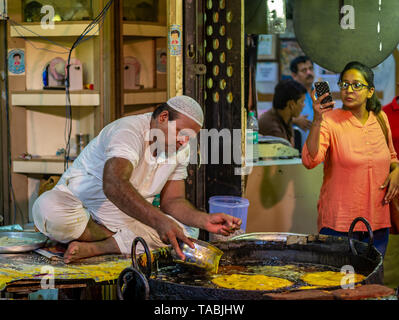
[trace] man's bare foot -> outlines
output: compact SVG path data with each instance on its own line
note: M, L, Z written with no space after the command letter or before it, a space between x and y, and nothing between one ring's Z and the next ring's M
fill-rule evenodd
M86 227L83 233L77 240L79 241L86 242L99 241L104 240L111 237L116 233L112 232L103 225L100 224L96 222L90 217L90 218Z
M67 249L64 255L64 262L69 263L85 258L92 257L100 255L109 254L119 254L120 250L114 238L111 237L105 240L94 242L84 242L74 241L69 244Z

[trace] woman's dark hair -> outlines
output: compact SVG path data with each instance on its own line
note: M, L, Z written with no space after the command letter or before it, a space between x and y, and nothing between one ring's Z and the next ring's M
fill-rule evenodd
M173 121L179 117L179 112L174 109L170 107L167 103L162 103L153 111L152 118L155 119L164 111L168 111L169 117L168 116L168 121Z
M273 99L273 107L276 109L283 109L287 106L287 102L291 100L297 101L304 95L305 95L307 91L305 87L300 83L294 80L290 79L286 79L281 81L276 85L274 94Z
M348 63L340 74L339 81L342 81L342 78L345 72L352 69L359 71L362 75L366 81L369 87L371 87L375 89L374 81L374 74L372 70L367 66L359 62L355 61ZM378 98L376 94L376 91L374 90L373 96L369 99L367 99L367 102L366 107L367 111L372 111L377 115L381 110L381 103Z

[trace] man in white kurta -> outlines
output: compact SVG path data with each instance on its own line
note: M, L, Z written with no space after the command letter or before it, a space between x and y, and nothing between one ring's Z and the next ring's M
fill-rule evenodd
M151 249L171 244L182 258L185 258L178 246L178 239L192 246L189 236L195 237L187 225L226 235L234 231L240 224L239 219L223 214L209 215L195 209L184 197L184 180L187 176L187 167L190 157L189 139L195 137L202 125L203 119L202 109L196 101L186 96L180 96L171 99L153 113L126 117L115 121L104 128L97 137L93 139L64 174L55 188L42 194L33 205L33 216L36 228L49 237L60 242L70 243L63 259L68 263L81 258L110 253L130 254L132 242L136 236L143 237ZM154 197L161 193L161 210L151 205ZM159 147L164 142L164 151Z

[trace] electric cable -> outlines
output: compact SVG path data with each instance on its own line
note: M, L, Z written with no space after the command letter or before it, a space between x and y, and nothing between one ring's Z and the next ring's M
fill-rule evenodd
M67 47L39 34L35 32L29 28L15 21L10 18L7 19L9 20L11 25L15 27L20 27L28 31L37 37L50 43L61 48L65 49L67 51L61 52L60 52L52 50L45 48L40 48L35 46L32 41L31 41L18 30L18 28L14 28L14 29L19 35L22 38L27 42L33 47L38 50L42 50L61 54L66 54L69 52L70 48Z
M68 54L68 59L66 65L66 79L65 83L66 91L66 110L65 114L66 120L64 136L65 142L64 165L64 171L68 170L68 162L70 157L70 153L72 128L72 110L70 92L69 88L70 86L70 75L69 73L72 51L82 43L91 39L99 34L104 24L106 15L115 0L110 0L104 7L94 20L88 25L77 39L76 39L71 48L65 47L65 46L35 32L28 27L17 22L9 18L11 25L20 27L29 32L35 35L35 36L67 51L63 52L38 47L18 30L18 28L13 28L19 35L23 39L36 49L59 54ZM98 31L88 37L88 34L97 27L98 25Z
M102 27L104 23L105 19L107 13L114 1L115 0L110 0L104 7L98 15L85 29L82 33L76 40L73 44L69 52L66 67L66 79L65 83L66 91L66 125L65 130L66 142L66 146L64 156L64 171L68 170L68 162L70 158L71 137L72 131L72 109L70 93L70 68L71 56L74 49L82 43L92 38L94 35L85 38L97 25L99 26L98 33Z

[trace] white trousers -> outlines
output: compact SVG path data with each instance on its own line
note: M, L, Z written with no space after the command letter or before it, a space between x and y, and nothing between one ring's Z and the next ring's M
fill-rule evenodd
M61 181L55 188L42 194L35 202L32 209L33 218L35 225L40 231L51 239L64 243L78 239L83 233L91 216L94 221L107 227L110 231L115 232L113 236L122 254L130 254L133 240L137 237L142 237L146 242L150 250L166 246L161 240L156 230L125 214L106 198L102 190L102 182L93 176L81 176ZM184 225L172 217L168 216L179 224L184 231L185 235L194 238L198 238L199 229L191 228ZM137 245L137 253L143 253L143 246Z

